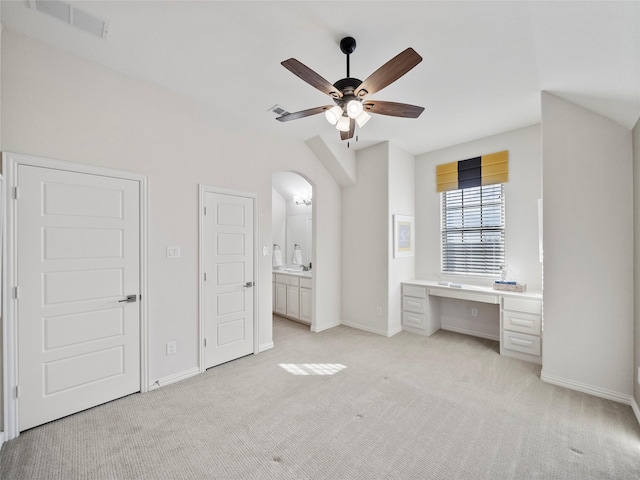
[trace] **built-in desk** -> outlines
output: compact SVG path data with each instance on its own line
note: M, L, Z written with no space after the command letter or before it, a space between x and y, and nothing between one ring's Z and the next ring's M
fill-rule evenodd
M402 319L403 329L415 333L429 336L443 327L441 321L441 302L449 298L474 302L494 304L499 306L499 314L495 320L499 322L500 340L500 354L536 363L541 364L542 342L542 292L515 292L498 290L488 287L455 284L443 284L434 281L420 280L402 282Z

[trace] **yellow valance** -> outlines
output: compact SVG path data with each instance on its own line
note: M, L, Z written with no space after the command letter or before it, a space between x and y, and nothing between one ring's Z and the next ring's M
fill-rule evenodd
M436 166L436 173L437 191L440 192L451 190L475 187L508 182L508 150L495 153L440 165Z

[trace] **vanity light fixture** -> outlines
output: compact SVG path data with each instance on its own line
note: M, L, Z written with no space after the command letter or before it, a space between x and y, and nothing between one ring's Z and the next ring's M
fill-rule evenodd
M301 204L307 205L307 206L312 204L312 198L311 194L306 194L302 195L295 195L294 198L294 203L297 205L303 205Z

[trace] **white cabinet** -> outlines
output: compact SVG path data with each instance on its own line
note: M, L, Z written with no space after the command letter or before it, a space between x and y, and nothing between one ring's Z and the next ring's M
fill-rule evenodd
M280 283L275 282L274 287L275 293L274 312L280 315L287 315L287 285Z
M442 311L442 302L465 300L466 301L486 303L500 306L498 319L498 308L494 310L496 314L495 325L499 322L500 354L535 363L541 364L542 342L542 295L537 293L519 293L498 291L488 287L454 284L421 280L402 283L402 322L403 330L423 335L430 336L441 328L446 328L441 325ZM477 333L470 330L464 333L473 335ZM469 314L473 317L472 309L468 308Z
M423 287L404 285L402 287L402 319L403 327L415 328L423 330L426 326L426 315L427 289Z
M312 289L311 291L312 280L307 278L300 278L300 289L299 296L300 304L299 319L306 323L311 324L312 320Z
M287 308L286 315L291 318L299 319L299 287L296 285L287 285Z
M275 298L273 310L276 314L311 324L312 319L311 280L312 279L295 275L281 274L274 274L274 281L273 285Z
M541 364L542 334L542 300L504 297L502 301L501 316L501 331L500 354Z

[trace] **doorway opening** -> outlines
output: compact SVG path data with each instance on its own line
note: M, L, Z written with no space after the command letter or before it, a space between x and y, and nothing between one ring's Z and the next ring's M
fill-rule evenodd
M314 323L315 299L314 289L315 245L314 212L314 187L305 177L293 172L277 172L272 175L272 263L273 273L272 290L273 314L313 327Z

